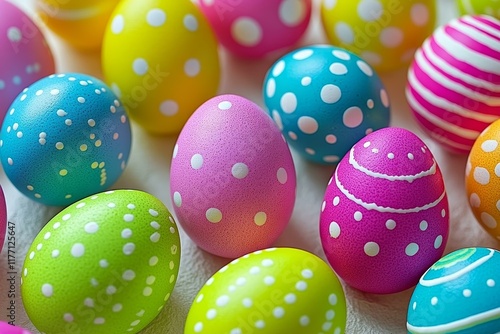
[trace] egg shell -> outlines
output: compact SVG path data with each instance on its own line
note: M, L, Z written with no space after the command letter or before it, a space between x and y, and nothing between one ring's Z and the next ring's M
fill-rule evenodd
M496 70L500 65L500 22L492 17L482 16L462 16L437 29L423 44L416 54L415 59L408 73L408 82L406 94L409 105L419 125L435 140L446 148L454 152L468 154L476 138L488 125L500 117L500 73Z
M27 88L16 98L4 120L0 134L0 157L5 173L17 189L32 199L48 205L65 206L91 194L105 190L117 180L126 166L131 148L131 133L130 124L124 108L111 89L98 79L84 74L68 73L48 76L38 81Z
M6 235L9 235L8 225L7 218L7 211L5 198L4 193L1 186L0 187L0 253L1 253Z
M487 127L476 140L470 152L467 163L465 176L467 196L471 208L473 213L476 218L490 235L500 240L500 214L499 210L500 202L500 181L498 178L500 175L500 150L498 146L500 139L500 120L497 120Z
M388 0L324 0L321 4L321 20L323 27L330 42L359 55L378 71L391 71L403 68L412 61L415 51L432 32L436 23L436 6L434 0L410 0L406 1Z
M402 291L415 285L423 272L442 256L448 236L448 201L441 172L432 154L424 143L414 134L406 129L396 128L385 128L372 133L358 142L340 162L327 187L320 217L320 233L322 245L328 260L337 274L350 285L362 291L373 293L392 293Z
M133 190L117 190L93 195L71 205L52 218L34 239L24 263L21 290L24 306L30 319L39 331L50 333L137 333L150 323L158 314L168 299L176 282L180 261L180 240L175 221L165 206L155 197L145 192Z
M146 0L142 1L124 0L114 10L105 33L102 52L102 62L103 72L107 82L124 103L131 117L147 131L157 134L178 134L189 117L202 103L216 94L218 88L220 73L217 42L209 24L198 8L190 0L169 1Z
M297 150L305 159L324 164L333 164L338 162L356 142L372 131L388 126L390 119L390 103L388 95L381 80L371 67L356 55L337 47L325 45L312 45L295 50L278 60L267 72L263 88L264 101L268 111L286 138L291 147Z
M30 332L17 326L11 325L9 323L0 321L0 333L5 334L30 334Z
M42 78L55 72L54 60L50 49L43 35L35 23L24 12L8 1L2 0L0 4L0 115L0 123L4 118L10 105L15 98L25 87Z
M68 0L54 2L53 0L36 0L35 7L37 14L48 27L68 43L78 48L87 49L97 49L101 47L105 29L109 18L114 8L118 4L119 0L92 0L88 1Z
M472 1L468 0L456 0L458 7L460 15L464 15L468 14L471 15L480 14L484 14L492 16L499 18L500 16L500 3L495 0L476 0Z
M282 333L311 333L340 334L345 332L346 318L346 302L342 286L335 274L322 259L306 251L292 248L269 248L245 255L235 260L215 273L199 291L189 311L185 326L184 333L252 333L256 332L269 334Z
M281 52L297 43L306 31L310 21L312 6L311 0L241 0L237 1L215 0L200 0L199 5L217 35L219 41L232 53L238 56L248 58L259 58L274 52Z
M228 258L235 258L255 250L269 247L281 234L289 222L295 202L296 178L294 165L288 146L268 115L258 106L245 98L234 95L220 95L209 100L199 107L188 121L179 136L174 149L170 173L171 186L170 191L174 204L174 209L179 222L192 240L201 248L216 255Z
M407 328L409 333L454 333L458 334L475 333L497 333L500 327L500 273L498 269L500 265L500 252L492 249L478 247L459 249L447 255L434 264L421 278L412 295L409 305L407 319Z

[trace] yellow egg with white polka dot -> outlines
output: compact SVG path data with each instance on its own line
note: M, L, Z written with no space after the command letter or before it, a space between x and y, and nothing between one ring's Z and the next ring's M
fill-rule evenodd
M488 233L500 241L500 120L497 120L484 130L476 140L470 152L466 167L466 188L470 206L475 217Z
M36 12L39 16L50 29L70 44L78 48L87 49L96 49L101 47L105 27L112 12L120 0L89 0L85 1L75 0L36 0Z
M378 71L390 71L399 69L409 65L416 50L426 38L432 33L435 26L436 18L435 0L428 0L322 0L321 15L323 27L330 42L357 54L363 58Z
M146 0L142 1L124 0L117 7L113 13L105 33L102 55L103 72L106 80L125 105L132 119L149 132L157 134L178 134L190 115L202 104L217 93L220 75L218 52L216 39L208 23L197 7L190 0L169 1Z

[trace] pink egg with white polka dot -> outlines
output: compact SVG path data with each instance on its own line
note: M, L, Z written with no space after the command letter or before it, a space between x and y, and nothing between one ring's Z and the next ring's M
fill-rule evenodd
M442 175L435 159L423 141L410 131L400 128L385 128L374 132L358 142L341 161L327 186L320 218L320 229L321 241L327 258L336 273L350 285L362 291L373 293L393 293L402 291L415 285L426 270L442 256L448 236L449 213L447 197Z
M179 222L191 239L201 248L216 255L228 258L235 258L256 250L271 246L287 226L293 210L295 200L296 180L295 169L289 148L272 119L256 104L242 97L234 95L222 95L210 99L197 109L182 129L174 149L170 174L171 184L170 192L174 203L174 209Z
M0 116L0 122L2 121L10 105L18 94L26 87L38 80L53 73L55 70L54 60L50 49L46 42L44 37L41 32L32 20L22 11L14 5L7 1L0 0Z
M229 51L238 56L252 58L262 57L274 51L282 50L292 46L301 38L309 25L311 14L311 0L240 0L236 1L216 0L200 0L199 5L212 26L219 40Z

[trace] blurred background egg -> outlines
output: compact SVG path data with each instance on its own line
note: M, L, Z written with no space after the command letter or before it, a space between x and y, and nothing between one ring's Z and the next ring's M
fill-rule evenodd
M500 240L500 148L498 147L500 140L500 120L497 120L484 130L474 143L469 155L466 167L466 188L470 206L476 218L490 235Z
M442 256L447 241L449 216L447 196L441 172L434 157L422 140L408 130L400 128L385 128L372 133L358 142L340 162L327 187L320 217L320 235L325 254L336 273L350 285L362 291L373 293L393 293L402 291L415 285L422 273Z
M346 317L346 303L342 286L335 274L324 261L312 254L302 250L290 248L271 248L258 251L235 260L221 269L210 278L198 293L189 311L184 330L184 334L199 333L252 333L256 332L268 334L285 333L311 333L340 334L345 333Z
M241 0L237 1L213 0L199 0L199 5L213 28L221 44L232 53L240 57L253 58L263 57L273 52L281 52L297 43L306 31L310 21L312 5L312 0Z
M85 1L75 0L36 0L35 3L37 14L50 29L68 43L78 48L87 49L97 49L101 47L105 28L109 18L115 6L118 4L119 0L89 0Z
M8 225L7 218L7 210L5 197L1 185L0 187L0 252L1 254L6 235L9 235ZM14 232L10 233L13 234Z
M321 16L323 27L330 42L359 55L378 71L389 71L405 67L410 63L416 50L421 44L424 39L432 33L436 20L435 0L411 0L402 2L391 0L323 0L321 6Z
M47 333L77 332L99 334L139 332L155 318L164 306L176 283L180 260L180 239L174 219L160 200L145 192L130 190L118 190L93 195L71 205L52 218L34 239L24 263L21 290L24 306L30 319L39 331Z
M8 323L0 321L0 333L5 334L30 334L30 332L22 328L15 326L11 325Z
M311 45L292 51L277 61L268 71L264 82L263 91L264 102L270 114L290 145L306 159L319 163L328 164L337 163L354 144L368 133L389 125L390 117L390 103L388 95L380 78L368 64L353 53L333 46L323 45Z
M4 0L0 0L0 110L0 124L3 119L10 105L18 94L26 87L41 78L54 73L55 67L53 56L51 51L42 33L32 20L22 11L14 5L9 2Z
M107 82L123 102L132 118L147 131L158 134L177 134L192 113L204 102L215 95L218 89L220 75L217 42L208 23L198 8L190 0L166 1L146 0L142 1L124 0L117 7L113 13L105 33L102 54L103 72Z
M243 97L232 95L220 95L209 100L199 107L188 121L179 136L174 149L170 173L170 193L174 203L174 209L179 222L191 239L201 248L216 255L228 258L236 258L249 252L268 247L279 237L289 222L295 202L296 178L294 165L288 146L270 117L257 105Z
M479 14L484 14L494 16L498 18L500 17L500 2L497 0L456 0L459 10L460 15L472 14L470 15Z
M418 123L430 136L444 147L454 152L465 154L469 152L477 136L491 123L500 117L500 47L500 22L492 17L484 16L464 16L438 28L423 44L416 54L415 59L408 73L408 82L406 96L410 107Z
M407 323L408 332L413 334L428 333L453 333L460 334L473 333L490 334L497 333L500 327L500 273L498 269L500 265L500 252L493 249L476 247L459 249L447 255L438 261L423 275L414 291L408 306Z
M26 88L15 100L6 116L0 134L0 158L6 175L16 188L30 198L48 205L65 206L93 193L105 190L117 180L125 168L131 148L131 132L129 120L122 105L110 88L98 79L87 75L75 73L49 75Z

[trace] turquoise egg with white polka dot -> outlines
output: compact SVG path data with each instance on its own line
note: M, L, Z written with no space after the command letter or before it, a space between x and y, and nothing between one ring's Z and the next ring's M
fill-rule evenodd
M273 64L266 75L263 88L264 102L270 114L290 145L307 160L324 164L336 164L356 142L369 133L389 125L390 119L390 101L386 90L380 78L370 65L356 55L346 50L328 45L312 45L295 50L286 55Z
M176 222L166 207L159 199L145 192L133 190L116 190L92 195L67 207L49 221L36 237L28 251L21 274L21 294L27 315L38 330L45 333L75 333L86 334L137 333L145 327L160 313L171 294L177 279L180 261L180 240Z
M416 287L409 303L407 319L407 328L409 333L416 334L424 333L491 334L498 333L500 326L500 251L493 249L478 247L459 249L445 256L434 264L420 279L419 283Z
M127 115L120 101L108 86L98 79L88 75L76 73L67 73L48 76L36 82L22 91L13 102L4 120L0 135L0 159L7 176L17 189L30 198L47 205L66 206L86 196L106 190L120 177L127 164L131 147L131 129Z
M324 261L315 255L306 251L292 248L268 248L241 256L222 268L209 279L195 297L185 323L184 334L201 333L211 334L218 333L238 334L249 333L275 334L280 333L309 333L340 334L345 333L346 319L346 301L342 286L336 275Z

